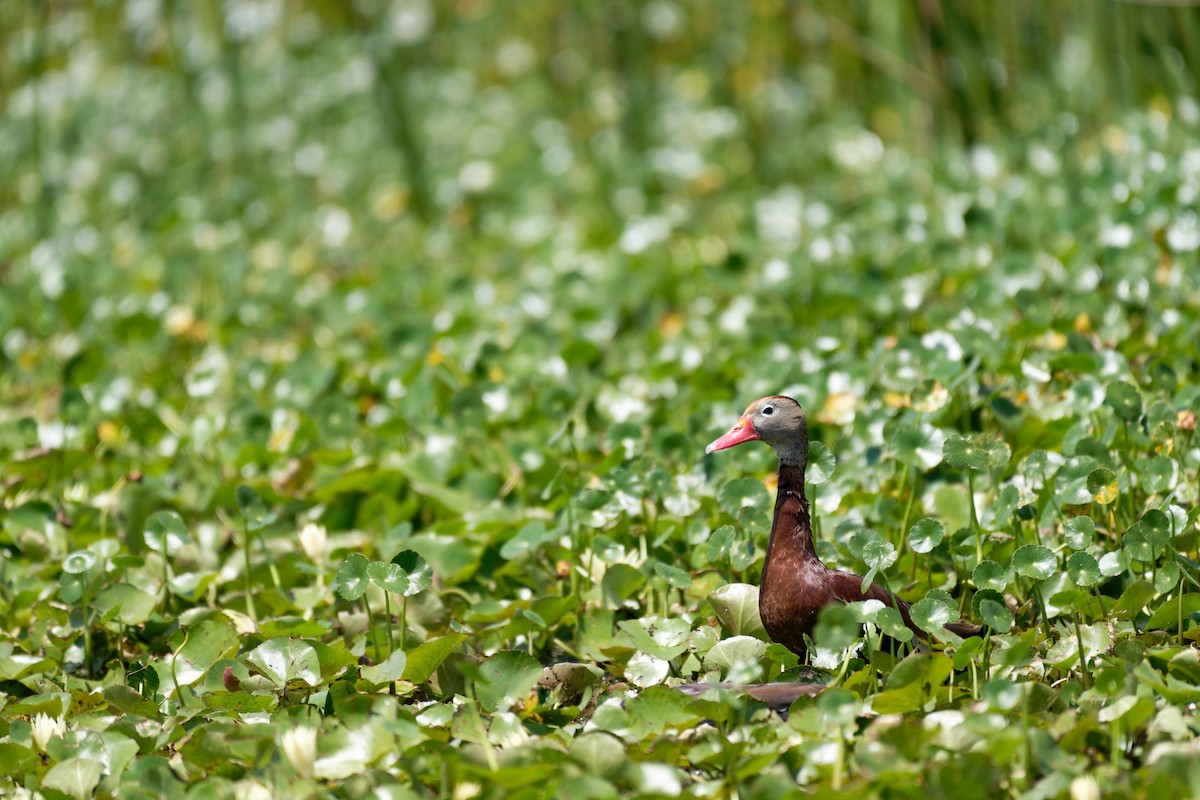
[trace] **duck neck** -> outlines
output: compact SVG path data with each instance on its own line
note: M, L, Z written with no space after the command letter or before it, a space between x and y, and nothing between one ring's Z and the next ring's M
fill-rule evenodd
M781 452L778 475L777 492L773 523L766 558L767 562L786 553L803 561L817 558L814 546L809 505L804 490L805 460L785 457Z

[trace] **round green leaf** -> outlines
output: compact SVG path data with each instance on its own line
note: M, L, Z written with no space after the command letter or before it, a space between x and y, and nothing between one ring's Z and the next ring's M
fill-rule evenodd
M940 544L944 537L945 531L943 524L939 521L931 518L923 518L912 526L908 535L909 545L915 553L929 553Z
M1171 543L1171 522L1165 513L1158 509L1151 509L1144 514L1140 521L1141 530L1147 541L1154 547L1160 549L1165 548Z
M1006 633L1012 629L1013 619L1011 612L1004 604L990 598L984 598L979 605L979 613L983 622L994 630L1000 633Z
M913 605L910 610L910 615L914 623L924 631L931 634L939 630L952 620L951 611L939 600L926 597Z
M893 565L899 557L896 549L890 542L876 539L867 543L863 550L863 561L874 570L885 570Z
M1095 529L1094 521L1088 516L1080 516L1069 519L1064 526L1064 539L1068 547L1074 550L1083 550L1091 544Z
M98 559L97 555L93 552L88 550L79 550L71 553L63 560L62 565L64 572L71 574L80 574L85 572L92 568L97 563Z
M876 612L874 621L882 633L903 642L910 642L913 636L913 632L905 623L902 616L898 610L889 606L885 606Z
M1086 552L1076 552L1067 559L1066 570L1068 577L1078 586L1086 588L1094 586L1100 582L1101 578L1099 563L1094 556Z
M709 595L708 601L723 626L733 635L763 635L763 627L758 609L759 590L757 586L741 583L736 583L721 587Z
M1155 547L1146 537L1141 522L1131 526L1124 535L1122 539L1123 548L1130 558L1145 563L1149 563L1155 561Z
M712 532L706 543L706 555L709 562L715 564L724 564L730 561L732 553L735 531L733 525L723 525Z
M1112 470L1105 468L1098 468L1089 473L1087 480L1088 491L1092 494L1094 501L1102 505L1107 505L1115 500L1119 492L1119 488L1117 476Z
M92 797L106 768L102 762L91 758L76 757L68 759L55 765L47 771L41 783L43 787L57 791L77 800L82 800Z
M895 455L899 461L912 467L924 471L934 468L941 463L944 444L946 437L941 431L926 422L914 425L903 425L895 430L892 439Z
M811 485L818 485L827 481L833 474L836 468L836 459L832 452L821 442L813 441L809 447L809 457L806 474L806 480Z
M270 522L269 511L257 491L248 485L242 484L236 488L236 497L239 508L246 522L247 528L251 531L257 531Z
M822 648L839 651L851 646L859 637L861 623L858 613L845 605L835 604L823 608L819 613L813 636L815 643Z
M1122 381L1115 381L1108 386L1105 399L1105 403L1113 409L1118 418L1128 421L1136 420L1141 416L1142 408L1142 402L1140 394L1136 388L1130 384Z
M177 512L170 510L155 512L147 519L143 533L143 537L147 547L153 551L165 554L176 552L179 548L189 543L191 538L184 522Z
M601 777L614 774L626 764L627 758L625 746L621 740L606 731L595 730L584 733L573 740L569 750L570 758L578 764L587 772Z
M1162 455L1156 455L1147 459L1139 459L1137 463L1141 483L1149 492L1156 493L1165 491L1172 487L1175 471L1175 462L1169 457Z
M428 588L432 582L432 569L425 559L412 550L404 550L392 558L391 563L399 568L405 576L407 585L398 592L405 596L412 596Z
M253 665L276 686L281 688L292 682L300 681L312 687L321 684L321 669L319 655L312 645L300 639L293 639L289 637L277 637L263 642L246 656L246 660Z
M745 506L767 507L769 499L766 489L760 480L752 478L737 478L727 481L718 492L718 500L723 510L731 516L737 516L738 511Z
M1006 465L1011 456L1011 452L1007 444L1002 440L986 434L971 436L964 436L960 434L952 434L947 437L943 446L943 457L950 466L959 469L981 470Z
M691 587L692 583L691 575L685 570L659 562L655 564L655 571L658 576L662 578L673 587L686 590Z
M1009 579L1008 571L1000 564L991 560L984 560L977 565L972 574L972 581L978 589L1002 592L1007 586Z
M345 600L354 601L362 597L369 585L368 571L370 563L366 557L359 553L352 553L343 563L336 572L332 584L333 590Z
M1044 580L1050 577L1056 572L1058 565L1057 559L1053 551L1043 545L1028 544L1017 549L1013 554L1011 564L1013 569L1017 574L1037 580Z
M502 651L492 656L479 666L475 686L476 696L481 706L488 712L495 712L502 709L506 709L515 702L525 697L534 687L543 674L543 667L526 653L518 651Z

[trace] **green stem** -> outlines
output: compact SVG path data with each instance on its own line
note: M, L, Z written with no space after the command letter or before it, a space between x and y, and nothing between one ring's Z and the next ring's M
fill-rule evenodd
M387 636L389 657L395 652L395 647L393 639L391 606L390 601L390 592L384 589L385 609L385 617L386 623L385 627Z
M405 651L406 647L407 619L407 614L408 596L403 596L401 601L400 622L400 649Z
M186 704L182 690L177 678L176 671L176 662L179 654L186 645L190 636L190 628L185 633L185 637L183 642L178 649L172 654L171 665L171 671L172 681L174 685L176 697L181 708L185 708Z
M367 595L365 592L362 597L364 608L368 618L368 638L372 641L375 657L376 664L382 663L380 644L380 638L377 631L373 631L371 627L372 616Z
M244 585L246 597L247 612L253 622L257 623L256 613L251 583L251 569L250 536L248 525L244 519L243 530L244 578Z
M1090 688L1091 684L1090 674L1087 667L1086 657L1084 645L1082 638L1078 612L1074 612L1073 617L1075 632L1077 640L1077 645L1079 653L1079 662L1081 673L1085 688Z
M976 535L977 551L977 563L983 561L982 546L982 532L978 520L975 506L973 470L968 469L967 473L969 497L969 504L971 523Z

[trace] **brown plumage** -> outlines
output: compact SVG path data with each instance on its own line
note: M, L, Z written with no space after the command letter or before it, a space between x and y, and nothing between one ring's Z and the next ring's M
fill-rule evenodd
M773 522L760 584L759 609L764 628L772 640L802 656L806 653L805 634L811 638L819 611L827 605L875 599L898 610L907 626L920 638L927 637L911 620L909 604L874 583L863 593L861 576L831 569L821 562L814 548L809 505L804 492L804 478L808 455L808 432L804 411L794 399L783 396L768 396L751 403L731 431L707 446L706 454L749 441L760 440L772 446L779 460L778 489ZM982 629L967 623L948 623L946 629L962 637L978 636Z

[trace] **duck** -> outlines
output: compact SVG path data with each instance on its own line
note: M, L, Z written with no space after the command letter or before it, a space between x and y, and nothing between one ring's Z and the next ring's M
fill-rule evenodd
M752 402L729 431L706 446L706 455L757 440L772 446L778 459L778 484L773 520L759 587L759 613L767 635L802 658L807 654L806 636L811 639L820 610L831 604L875 600L896 609L919 640L928 636L912 622L909 604L875 582L864 592L862 576L830 568L821 561L815 549L810 510L804 486L809 450L807 418L801 405L791 397L773 394ZM946 623L945 629L963 638L981 635L982 629L967 622Z

